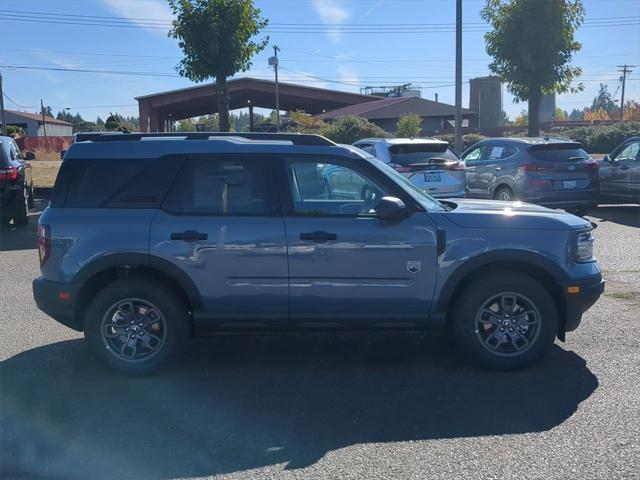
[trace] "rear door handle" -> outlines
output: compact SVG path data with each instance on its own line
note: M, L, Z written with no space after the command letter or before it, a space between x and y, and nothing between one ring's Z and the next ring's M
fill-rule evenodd
M308 240L318 242L323 242L337 239L337 234L324 231L316 231L312 232L300 233L300 240Z
M170 237L172 241L173 240L193 241L202 240L208 240L208 233L201 233L197 231L193 230L188 230L183 232L173 232Z

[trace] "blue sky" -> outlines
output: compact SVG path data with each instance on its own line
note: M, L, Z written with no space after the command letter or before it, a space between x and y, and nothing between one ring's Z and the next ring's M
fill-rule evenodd
M0 17L4 46L0 51L0 68L4 78L5 108L36 111L41 98L55 110L68 108L93 121L98 114L104 118L112 111L137 116L136 96L189 86L191 82L176 75L174 68L181 55L176 41L168 38L164 27L171 14L164 0L0 0ZM451 0L257 0L256 4L271 22L270 45L277 44L281 49L281 80L344 90L359 91L361 86L412 83L423 88L422 97L432 99L438 92L440 101L453 103L455 2ZM619 77L616 66L625 63L640 66L640 0L585 0L586 22L576 35L584 46L573 62L583 68L585 92L557 97L558 106L568 111L590 105L601 81L619 96ZM463 79L488 74L489 59L484 50L483 31L487 27L478 16L484 0L464 0ZM256 56L251 70L238 76L274 77L266 61L273 52L269 49ZM636 66L627 84L627 98L640 99L640 68ZM19 69L15 66L55 69L105 70L142 73L146 75L116 75L104 73ZM525 105L512 103L511 97L505 93L504 108L512 119ZM396 24L431 24L429 31L410 32ZM71 15L94 16L99 24L107 22L113 26L85 25L96 20ZM469 86L463 86L463 104L467 106ZM393 34L377 30L381 23ZM366 32L350 33L357 28L367 28Z

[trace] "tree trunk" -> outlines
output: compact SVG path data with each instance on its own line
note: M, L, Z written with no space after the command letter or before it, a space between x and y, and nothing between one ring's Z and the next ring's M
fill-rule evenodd
M528 103L528 137L535 137L539 136L539 112L541 99L542 95L539 91L532 91Z
M219 127L221 132L230 132L229 107L230 101L227 86L227 81L226 76L217 76L216 79L217 101L218 105Z

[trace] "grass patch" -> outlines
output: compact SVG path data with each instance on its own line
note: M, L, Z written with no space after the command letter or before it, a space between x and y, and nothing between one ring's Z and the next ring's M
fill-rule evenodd
M612 298L622 299L627 300L633 300L635 296L633 293L627 292L621 292L615 291L613 292L605 292L605 296Z
M35 187L53 187L59 169L61 164L61 160L31 160L33 183Z

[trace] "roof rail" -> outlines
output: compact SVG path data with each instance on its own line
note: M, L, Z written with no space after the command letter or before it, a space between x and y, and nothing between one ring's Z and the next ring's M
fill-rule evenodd
M322 136L310 134L288 133L255 133L233 132L162 132L160 133L105 133L97 134L91 138L91 142L130 141L138 141L142 139L167 137L172 138L178 137L185 140L212 140L216 137L222 137L221 139L232 137L240 137L248 140L269 142L278 141L287 141L294 145L319 146L336 146L336 143Z

